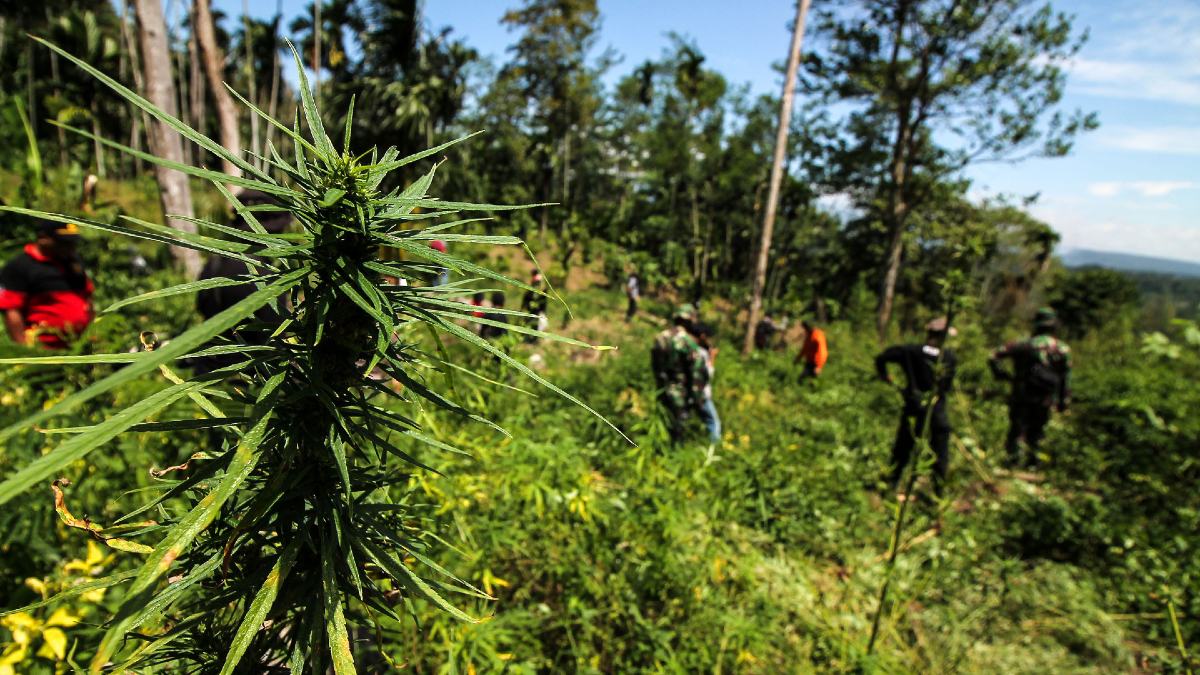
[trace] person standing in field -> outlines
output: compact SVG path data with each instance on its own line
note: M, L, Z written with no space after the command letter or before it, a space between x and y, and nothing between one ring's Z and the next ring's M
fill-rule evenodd
M700 393L696 405L697 413L709 432L710 443L715 444L721 441L721 422L714 403L712 384L715 373L715 360L718 350L711 342L716 333L708 324L701 322L693 322L689 332L695 340L700 358L693 360L694 378Z
M695 317L695 310L689 303L677 308L673 318L673 325L657 335L651 349L651 364L658 392L658 400L667 413L668 429L672 442L676 444L683 440L684 424L691 410L702 397L702 384L697 382L696 373L704 365L700 363L699 346L688 331Z
M988 364L997 379L1012 381L1009 402L1009 427L1006 439L1007 461L1012 466L1020 466L1021 441L1023 438L1029 450L1026 466L1035 467L1039 461L1038 450L1054 406L1061 414L1068 410L1071 399L1071 356L1069 347L1055 336L1058 323L1055 310L1043 307L1035 316L1032 336L1010 342L992 353ZM1013 371L1009 371L1002 362L1006 359L1013 361Z
M635 315L638 309L638 303L640 299L640 282L636 272L631 271L628 276L625 289L628 301L627 311L625 321L627 323L631 322Z
M83 261L76 248L81 237L78 225L43 220L38 222L36 240L26 245L24 250L0 269L0 305L8 335L17 344L63 350L89 326L95 315L92 299L94 287L86 272Z
M534 315L536 317L527 319L528 327L543 332L547 329L547 314L548 298L542 293L543 285L543 275L538 269L532 273L530 285L534 290L527 290L524 294L522 299L521 310L526 313ZM525 335L524 342L531 344L536 343L538 338L531 335Z
M952 351L943 347L947 336L955 334L945 318L937 318L926 325L926 341L922 344L906 344L889 347L875 358L875 366L879 378L890 383L894 381L888 371L888 364L896 364L905 373L906 383L902 391L904 404L891 459L892 470L890 482L893 491L897 488L904 470L911 458L917 437L923 435L927 419L930 427L930 444L935 454L935 490L939 496L947 473L949 458L949 442L952 429L946 411L946 400L956 374L957 360Z
M782 332L786 329L786 325L776 322L770 313L764 315L755 328L754 341L756 349L763 350L769 350L772 346L776 334Z
M802 320L801 325L804 330L804 342L793 363L804 361L804 368L799 379L800 383L809 378L815 378L819 376L828 358L828 353L825 333L820 329L815 327L807 320Z

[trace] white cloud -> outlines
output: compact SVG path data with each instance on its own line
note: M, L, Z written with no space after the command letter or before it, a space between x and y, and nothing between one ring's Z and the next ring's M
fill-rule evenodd
M1176 190L1197 188L1198 184L1191 181L1137 181L1130 184L1131 187L1136 190L1144 196L1153 197L1166 195Z
M1097 139L1101 144L1119 149L1174 154L1200 155L1200 127L1163 127L1151 128L1119 127L1103 128L1097 134Z
M1124 190L1131 189L1146 197L1161 197L1177 190L1192 189L1200 187L1200 183L1189 181L1135 181L1129 182L1105 181L1093 183L1087 186L1088 192L1094 196L1107 197L1112 197Z
M1071 70L1072 90L1077 93L1117 98L1161 101L1200 106L1200 69L1193 62L1121 61L1106 61L1077 58Z
M1035 206L1031 210L1035 216L1051 225L1063 238L1059 249L1064 251L1074 248L1120 252L1200 262L1200 228L1186 224L1151 224L1116 214L1101 218L1090 216L1079 209L1064 205L1050 207Z
M1122 183L1110 181L1108 182L1099 182L1090 184L1087 189L1089 193L1095 196L1109 197L1116 196L1122 188Z
M1113 98L1170 102L1200 107L1200 5L1193 0L1157 0L1147 3L1098 2L1094 0L1061 0L1080 14L1077 26L1091 25L1091 39L1073 61L1070 71L1069 91Z

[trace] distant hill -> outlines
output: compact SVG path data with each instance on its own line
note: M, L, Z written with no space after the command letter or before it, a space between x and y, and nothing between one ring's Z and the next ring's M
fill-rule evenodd
M1065 266L1071 267L1096 266L1116 270L1132 272L1148 272L1183 277L1200 278L1200 263L1138 255L1079 249L1072 249L1059 256Z

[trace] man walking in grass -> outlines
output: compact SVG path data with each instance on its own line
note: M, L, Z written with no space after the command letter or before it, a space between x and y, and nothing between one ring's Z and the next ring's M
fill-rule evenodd
M818 377L826 362L828 355L825 333L820 329L815 327L807 320L802 320L801 325L804 330L804 342L794 362L804 361L804 368L799 379L800 383L807 379Z
M669 432L673 443L678 443L683 439L684 423L692 407L702 399L703 383L697 381L696 374L703 365L700 361L699 346L689 332L691 325L695 318L695 309L688 303L677 308L673 318L673 325L657 335L651 349L651 364L658 391L658 400L667 412Z
M954 334L946 318L937 318L926 325L926 341L922 344L908 344L892 346L876 357L875 364L878 377L890 383L894 381L888 371L888 364L896 364L905 373L906 381L903 391L904 406L892 454L891 487L896 489L906 466L911 458L916 439L923 435L927 419L930 427L930 444L935 454L935 490L940 495L948 468L951 427L946 411L946 398L952 386L958 361L952 351L944 348L946 337Z
M1011 466L1020 466L1020 443L1023 438L1030 452L1025 465L1034 468L1039 461L1038 450L1054 406L1060 413L1067 412L1071 397L1071 356L1069 347L1055 336L1058 323L1054 309L1042 308L1035 316L1033 334L1029 337L1013 341L993 352L989 361L990 368L998 379L1011 381L1009 404L1009 428L1006 440L1007 460ZM1002 362L1005 358L1013 361L1013 371L1009 371Z

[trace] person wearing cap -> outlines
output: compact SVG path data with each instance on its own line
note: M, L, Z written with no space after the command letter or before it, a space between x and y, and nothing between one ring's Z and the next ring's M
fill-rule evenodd
M695 309L688 303L678 307L673 317L673 325L657 335L651 349L651 364L658 391L658 399L668 413L669 432L673 443L677 443L683 439L684 424L692 408L699 404L703 397L703 382L697 382L696 374L700 357L698 344L688 331L695 318Z
M875 365L878 376L889 383L894 381L888 370L889 363L899 366L906 376L906 382L902 392L904 404L891 459L892 470L890 482L893 489L897 488L904 470L911 458L917 436L923 435L928 419L930 430L930 444L935 454L935 490L940 494L949 464L949 440L952 429L946 411L946 400L953 383L958 361L952 350L943 347L947 336L957 334L944 317L930 321L926 326L926 341L921 344L904 344L890 347L876 357Z
M36 241L26 245L23 251L0 269L0 309L3 313L7 332L14 342L31 346L37 344L50 349L63 349L89 325L95 316L92 298L94 287L86 272L83 261L76 248L81 236L77 225L43 220L38 223Z
M802 359L804 363L804 369L799 379L800 383L809 378L814 378L818 377L827 360L828 354L826 336L822 330L813 326L808 320L802 320L801 325L804 330L804 343L793 363L799 363Z
M1009 401L1009 427L1006 439L1007 460L1012 467L1020 464L1021 439L1029 448L1028 466L1036 466L1038 459L1038 449L1054 406L1060 413L1068 410L1071 399L1071 356L1069 347L1055 336L1058 323L1055 311L1044 307L1036 313L1032 336L1012 341L992 353L988 364L997 379L1011 381ZM1013 371L1009 371L1002 362L1006 359L1013 361Z
M255 292L257 288L252 282L233 286L204 289L197 293L197 309L206 320L231 307ZM245 262L213 254L207 261L198 279L232 278L249 274L249 268ZM197 375L206 373L244 361L245 357L239 354L228 354L192 359L189 364ZM268 234L282 234L293 221L291 213L284 211L258 211L253 214ZM259 331L243 331L238 334L231 330L222 334L222 339L214 344L244 343L249 344L264 344L271 332ZM245 190L238 194L238 200L245 206L279 205L274 197L257 190ZM268 304L254 312L257 322L278 325L284 321L277 311ZM245 231L251 231L251 227L240 213L229 223L230 227Z

